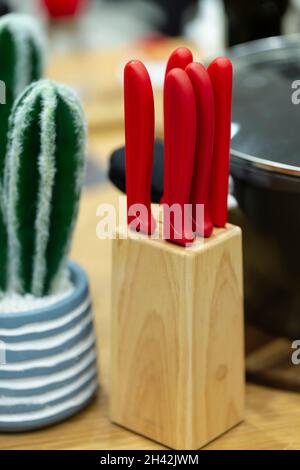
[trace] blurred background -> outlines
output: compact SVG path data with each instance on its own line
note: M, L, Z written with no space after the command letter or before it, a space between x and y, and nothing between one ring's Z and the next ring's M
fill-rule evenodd
M209 53L214 53L221 50L226 45L231 45L259 38L288 33L298 32L300 28L300 0L145 0L0 0L1 8L1 13L11 10L30 13L48 23L52 48L61 50L72 49L80 47L97 48L102 47L123 46L132 42L152 36L164 35L173 37L183 36L193 41Z
M123 142L123 111L122 72L124 64L132 58L138 58L144 61L150 73L155 90L156 108L156 129L158 138L162 135L162 87L166 60L171 51L179 45L185 45L191 48L197 61L223 53L226 47L255 39L282 34L289 34L300 31L300 0L108 0L0 0L0 15L12 11L28 13L39 19L44 26L48 36L49 58L48 77L67 83L77 89L84 103L90 129L91 152L102 165L106 167L111 150Z
M1 13L12 10L30 13L50 22L51 30L55 30L50 44L55 48L94 47L122 45L149 35L161 34L169 36L184 36L211 49L224 47L225 42L230 45L258 38L274 35L298 32L300 25L300 0L147 0L28 0L24 1L16 0L1 0ZM69 26L76 21L76 28Z

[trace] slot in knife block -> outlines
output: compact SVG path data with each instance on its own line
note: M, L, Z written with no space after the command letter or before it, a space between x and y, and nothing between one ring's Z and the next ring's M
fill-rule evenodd
M112 315L111 421L173 449L191 450L200 448L237 424L243 419L244 407L244 350L242 264L242 242L241 231L238 227L227 225L226 229L215 229L212 237L187 249L170 244L162 240L154 240L147 237L138 240L126 239L113 240ZM118 235L122 234L122 229L118 229Z

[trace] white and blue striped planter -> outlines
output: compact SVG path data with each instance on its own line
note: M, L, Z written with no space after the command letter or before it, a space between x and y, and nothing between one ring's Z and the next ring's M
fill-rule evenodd
M11 432L35 429L59 422L81 410L94 396L98 389L95 338L90 297L86 273L77 265L70 262L71 277L76 289L70 296L48 307L24 313L6 313L0 315L0 340L5 347L5 364L0 364L0 431Z

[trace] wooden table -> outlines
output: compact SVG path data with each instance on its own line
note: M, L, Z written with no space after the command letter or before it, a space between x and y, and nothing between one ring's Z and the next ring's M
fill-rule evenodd
M163 449L160 445L110 423L108 412L109 390L110 297L110 282L111 266L110 257L111 241L100 241L96 236L96 228L97 222L96 207L102 202L117 204L119 193L108 183L102 186L86 189L83 195L80 215L73 246L72 257L86 269L90 278L98 343L100 380L101 384L98 397L86 410L62 424L43 430L30 433L11 435L0 434L0 449L95 449L124 449ZM206 449L300 449L300 394L275 390L248 384L247 389L245 421L234 429L208 445ZM90 149L92 155L100 164L105 165L110 151L123 141L123 133L120 125L95 129L91 130ZM62 79L61 66L53 67L51 76ZM79 70L82 64L79 59L76 70ZM59 59L56 63L62 64Z
M97 399L84 411L62 424L41 431L16 435L0 435L0 449L131 449L162 449L162 446L110 423L108 413L109 388L110 288L110 241L100 241L96 236L96 208L102 202L112 203L116 204L119 193L108 184L99 189L90 189L85 192L82 200L81 211L73 248L73 258L84 266L90 277L98 342L99 360L99 369L101 385ZM208 449L300 449L300 395L247 384L246 412L245 421L240 425L207 446Z

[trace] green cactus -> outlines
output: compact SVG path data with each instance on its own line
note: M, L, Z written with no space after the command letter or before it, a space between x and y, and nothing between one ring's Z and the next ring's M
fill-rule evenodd
M22 294L30 293L37 297L57 292L65 278L67 261L71 238L78 210L84 170L86 139L86 125L81 106L77 97L69 88L47 80L42 80L28 87L16 102L10 120L8 150L6 158L4 195L8 238L8 270L9 290Z
M44 67L43 59L44 55L44 39L37 24L28 15L14 14L10 14L3 16L0 20L0 81L2 94L5 91L5 104L0 104L0 212L0 263L1 267L6 266L7 242L3 209L3 191L2 187L3 181L4 164L7 144L8 121L14 102L21 92L31 83L41 78ZM0 291L6 288L6 270L2 268L0 271Z

